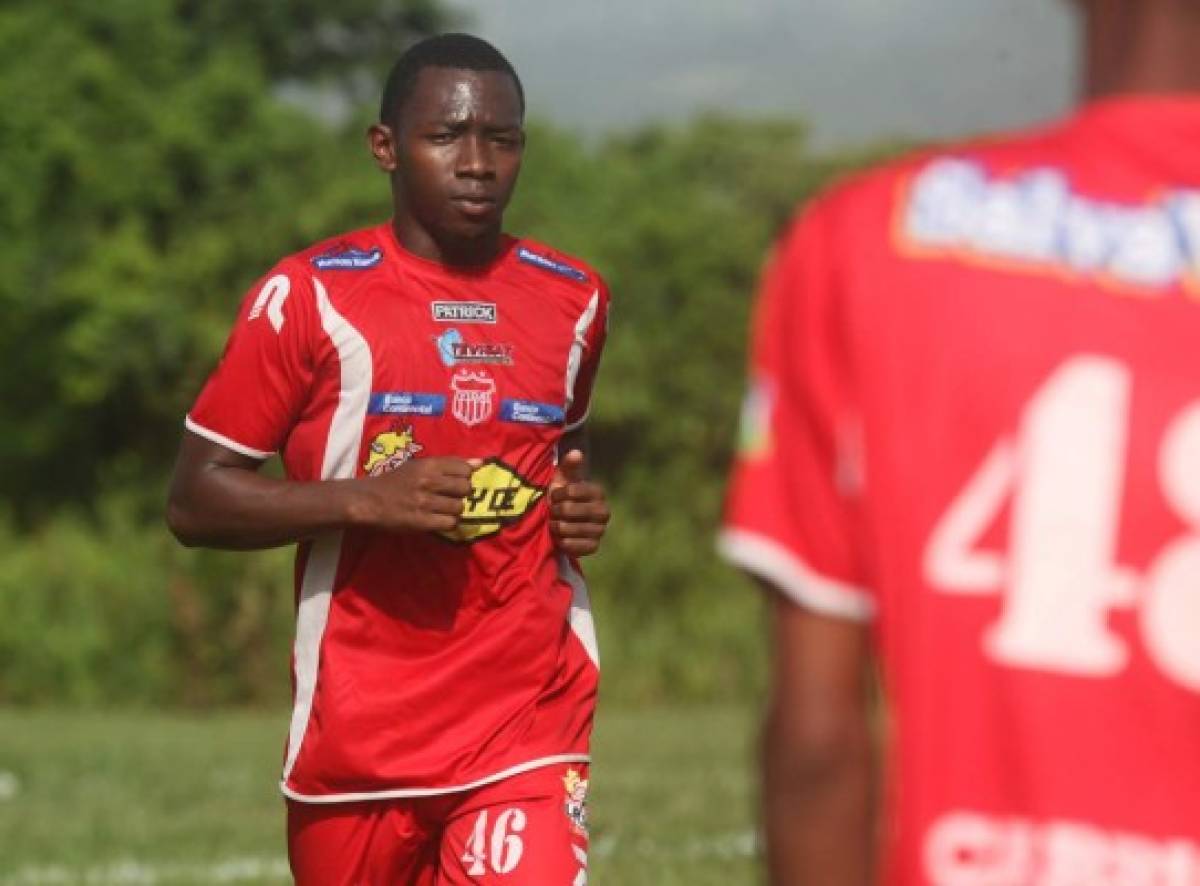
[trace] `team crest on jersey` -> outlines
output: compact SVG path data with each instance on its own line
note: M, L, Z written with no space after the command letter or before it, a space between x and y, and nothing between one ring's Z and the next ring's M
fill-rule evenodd
M571 829L577 835L586 837L588 833L587 826L587 812L586 803L589 780L581 777L575 769L569 768L563 780L566 796L564 811L571 823Z
M360 270L372 268L381 262L383 254L381 248L377 247L370 250L362 250L352 248L329 252L311 259L312 265L321 270Z
M368 476L377 476L394 471L424 448L416 442L412 425L401 428L397 427L376 436L368 448L367 460L363 467Z
M452 393L451 410L454 417L469 427L477 425L487 420L492 414L494 397L496 390L496 382L486 370L461 368L452 376L450 385Z
M483 364L512 365L514 348L511 344L493 342L473 343L466 342L458 328L450 328L434 339L441 359L444 365L451 366L466 364Z
M523 518L544 495L544 489L534 485L501 459L492 456L474 471L471 478L472 490L465 500L463 514L455 530L439 533L448 540L461 543L472 543L494 535Z

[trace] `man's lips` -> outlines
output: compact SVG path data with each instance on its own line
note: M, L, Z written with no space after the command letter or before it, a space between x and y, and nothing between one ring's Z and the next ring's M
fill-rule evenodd
M451 202L464 214L475 216L481 216L491 214L498 203L495 198L485 194L460 194L452 197Z
M485 203L494 204L496 201L496 197L487 191L467 191L457 193L452 195L451 199L457 202L480 203Z

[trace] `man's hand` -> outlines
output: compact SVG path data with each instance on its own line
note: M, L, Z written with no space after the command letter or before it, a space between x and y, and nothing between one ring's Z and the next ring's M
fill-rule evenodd
M610 512L604 490L600 485L584 478L585 457L580 449L572 449L561 458L550 488L550 529L559 550L572 556L586 556L596 552L610 518Z
M446 532L456 528L463 512L465 499L471 492L471 475L481 462L477 459L468 460L454 457L430 457L410 460L391 472L357 481L359 497L353 517L356 524L388 532Z

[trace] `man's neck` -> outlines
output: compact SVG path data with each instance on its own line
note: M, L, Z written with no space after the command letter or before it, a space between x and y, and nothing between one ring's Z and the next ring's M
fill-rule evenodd
M1089 98L1118 94L1163 94L1200 93L1200 4L1195 0L1086 0L1091 5L1085 37L1086 66L1085 89Z
M473 238L445 238L440 240L419 226L406 223L398 215L392 223L394 233L400 245L409 252L421 258L444 265L453 269L469 270L487 266L497 258L501 250L502 232L499 227Z

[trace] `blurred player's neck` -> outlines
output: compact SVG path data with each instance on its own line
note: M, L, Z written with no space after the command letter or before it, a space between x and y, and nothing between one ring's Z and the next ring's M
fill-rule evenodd
M1200 0L1085 0L1086 14L1085 48L1086 58L1084 89L1088 98L1123 93L1200 93Z

